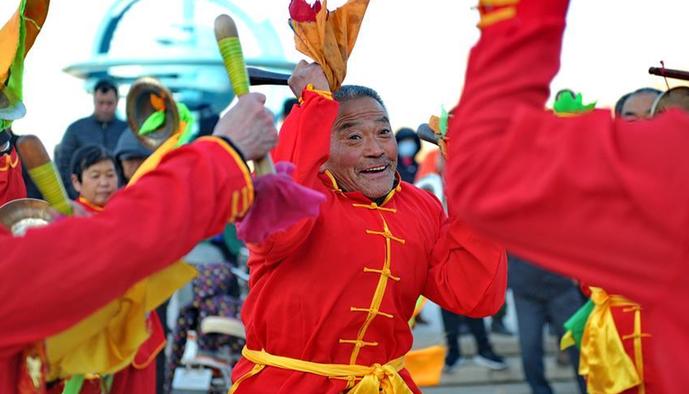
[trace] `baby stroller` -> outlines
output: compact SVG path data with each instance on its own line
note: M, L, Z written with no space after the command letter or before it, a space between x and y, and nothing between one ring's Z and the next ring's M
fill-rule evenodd
M239 282L233 273L236 269L228 262L196 265L199 275L191 283L191 302L181 308L173 334L171 353L165 371L165 392L175 394L226 393L231 385L230 378L232 367L241 356L241 350L245 343L244 327L239 319L241 303Z

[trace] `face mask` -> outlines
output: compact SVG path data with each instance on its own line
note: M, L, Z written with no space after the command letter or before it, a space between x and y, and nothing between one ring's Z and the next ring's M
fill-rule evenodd
M416 153L417 147L416 143L412 140L402 140L398 145L398 152L399 156L404 157L410 157L414 155Z

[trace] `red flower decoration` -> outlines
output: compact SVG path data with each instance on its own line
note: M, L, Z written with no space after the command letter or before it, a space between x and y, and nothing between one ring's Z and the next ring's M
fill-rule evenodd
M296 22L314 22L316 19L316 15L321 9L321 4L320 0L317 0L312 6L307 3L306 0L291 0L289 7L289 11L291 19Z

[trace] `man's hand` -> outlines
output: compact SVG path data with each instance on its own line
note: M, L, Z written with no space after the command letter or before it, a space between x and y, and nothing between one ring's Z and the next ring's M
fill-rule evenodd
M219 121L214 130L213 135L228 137L241 152L246 160L254 160L264 157L277 143L277 132L273 120L273 114L264 105L266 98L262 93L249 93L238 98L238 103L227 112Z
M305 87L310 83L317 90L330 91L328 82L319 64L315 63L309 63L303 60L297 64L297 65L288 81L289 86L296 97L300 97Z

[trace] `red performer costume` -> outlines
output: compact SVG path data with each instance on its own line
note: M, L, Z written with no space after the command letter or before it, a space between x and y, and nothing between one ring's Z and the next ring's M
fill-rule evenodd
M681 393L689 386L687 363L689 315L677 306L689 303L689 288L684 283L689 231L689 166L686 148L689 144L689 115L673 109L650 121L628 122L611 118L609 111L597 111L571 118L560 118L543 110L549 91L549 83L557 71L568 0L485 0L481 2L481 39L471 51L462 98L451 119L449 137L449 158L446 169L448 194L454 203L449 210L515 252L548 268L605 288L611 293L622 294L643 307L643 326L653 335L645 341L654 343L646 352L645 381L659 385L654 392Z
M10 152L0 156L0 205L2 205L13 200L26 197L26 190L22 175L22 168L20 159L15 148L12 146Z
M146 393L154 393L156 389L156 369L155 358L165 347L166 341L162 324L156 312L152 310L147 319L147 325L150 336L140 347L131 365L113 375L112 388L107 392L111 394ZM101 394L103 384L100 378L96 377L95 379L86 379L83 384L79 393L84 394ZM82 196L79 196L76 202L88 212L94 214L102 212L105 208L91 202ZM48 389L48 393L59 394L63 392L65 380Z
M28 392L43 392L43 387L29 387L30 391L22 391L17 385L39 383L26 378L27 369L37 369L21 355L24 350L69 327L123 293L136 282L167 266L189 251L198 240L220 232L229 218L247 211L253 200L253 187L243 160L229 144L217 137L206 137L200 141L169 153L155 171L142 178L136 186L118 193L108 204L108 209L92 217L63 219L43 228L32 229L24 237L16 238L6 233L0 234L0 248L4 251L0 265L0 276L7 279L0 288L0 297L7 301L0 304L0 393ZM45 364L37 368L45 372ZM233 198L236 194L248 198Z
M457 219L447 219L438 200L430 194L404 182L399 182L383 201L376 204L359 192L342 192L329 172L318 170L329 156L331 130L340 106L326 94L309 88L302 93L303 103L293 109L282 128L279 143L272 157L277 161L287 160L296 164L295 180L327 195L317 218L304 221L258 245L250 245L251 290L241 313L247 332L247 345L242 358L233 371L234 391L238 393L340 393L354 386L353 393L378 393L380 387L387 393L420 392L399 360L411 349L412 335L408 323L420 294L449 309L470 316L492 315L503 303L506 280L506 259L502 248L476 235ZM346 369L352 365L371 370L354 377ZM332 364L346 367L337 374Z

